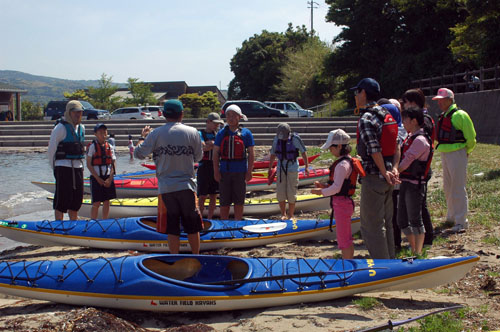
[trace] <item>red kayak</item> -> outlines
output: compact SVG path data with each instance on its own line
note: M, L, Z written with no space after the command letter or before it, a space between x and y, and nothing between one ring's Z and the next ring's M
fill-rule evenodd
M254 164L254 169L262 169L269 168L269 161L255 161ZM141 165L148 168L152 170L156 170L156 166L154 164L150 164L142 163ZM308 162L310 163L320 156L319 155L318 153L317 155L309 156L308 158ZM304 162L303 158L300 157L298 158L299 166L304 166ZM276 160L273 164L273 168L277 165L277 161Z

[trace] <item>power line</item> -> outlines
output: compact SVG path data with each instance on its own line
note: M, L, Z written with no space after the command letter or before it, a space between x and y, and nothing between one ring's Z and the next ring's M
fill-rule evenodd
M309 7L306 7L311 9L311 35L315 34L314 33L313 24L313 10L318 7L313 5L318 5L320 4L312 0L310 1L307 2L307 3Z

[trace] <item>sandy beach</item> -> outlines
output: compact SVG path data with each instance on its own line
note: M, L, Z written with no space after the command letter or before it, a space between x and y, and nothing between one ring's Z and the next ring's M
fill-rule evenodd
M500 273L500 247L480 241L490 231L475 223L464 234L449 234L444 232L440 235L448 239L445 243L433 245L428 252L428 257L479 255L481 261L460 281L435 288L414 291L370 293L331 301L229 312L175 313L136 312L95 307L78 307L43 301L11 297L0 294L0 331L182 331L326 331L354 331L383 324L389 320L398 321L425 314L446 307L465 304L468 308L462 321L465 328L477 332L486 320L491 330L500 329L500 302L498 277L491 277L489 272ZM224 249L204 253L231 255L242 257L283 257L328 258L338 254L336 243L331 241L306 241L281 243L263 247L235 250ZM27 260L108 257L140 254L128 251L107 251L77 247L50 247L29 246L0 252L0 260ZM365 311L352 301L364 296L377 298L378 303L374 308ZM355 258L369 258L368 253L359 237L355 242ZM315 218L330 211L316 211L311 213L296 216L300 218ZM429 189L442 185L440 175L435 174ZM499 235L500 231L498 224L494 230ZM300 190L306 193L311 188ZM353 216L360 215L357 210ZM410 323L414 326L419 323Z

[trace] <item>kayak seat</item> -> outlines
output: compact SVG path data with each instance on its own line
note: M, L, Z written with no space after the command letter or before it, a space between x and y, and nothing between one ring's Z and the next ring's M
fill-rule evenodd
M237 260L232 260L225 264L226 261L217 262L210 261L204 262L203 267L196 274L189 278L185 279L186 282L201 283L232 280L244 278L248 272L248 266L245 262Z
M147 259L143 261L143 265L148 269L156 273L169 278L183 281L196 275L200 270L202 266L199 260L195 258L184 258L174 262L166 262L161 260L155 259Z
M156 229L156 219L142 218L141 217L140 222L141 222L146 225L155 229Z

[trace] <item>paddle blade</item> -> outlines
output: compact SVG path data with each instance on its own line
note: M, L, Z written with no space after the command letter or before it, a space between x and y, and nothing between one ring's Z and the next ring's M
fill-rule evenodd
M249 232L258 233L267 233L279 231L284 229L288 226L286 222L275 222L277 223L261 224L242 226L242 230Z

